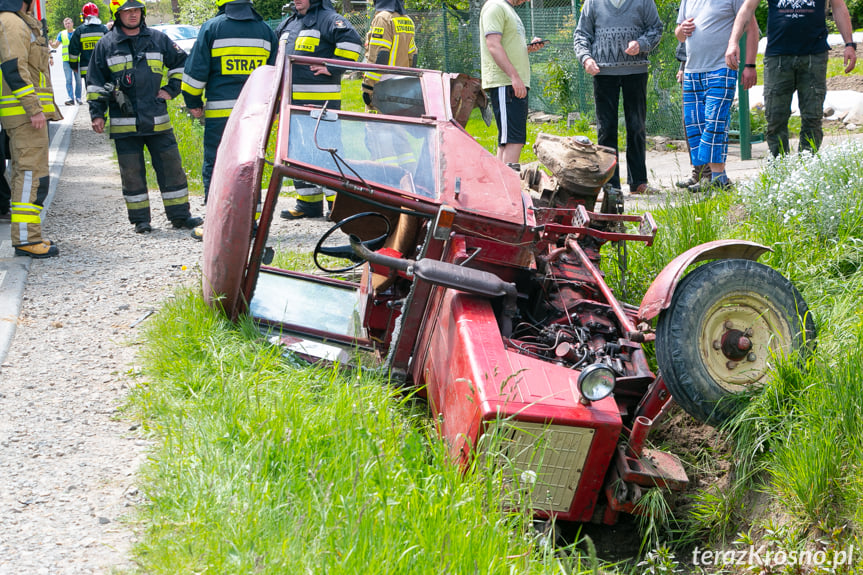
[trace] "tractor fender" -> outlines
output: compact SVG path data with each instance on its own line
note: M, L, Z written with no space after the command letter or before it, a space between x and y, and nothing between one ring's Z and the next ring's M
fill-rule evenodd
M658 315L661 311L669 307L676 287L684 275L685 270L692 264L702 261L720 259L746 259L756 261L766 252L773 250L763 245L743 240L715 240L694 247L681 254L665 266L649 287L641 302L638 313L638 322L648 322Z
M250 75L228 120L218 152L211 181L203 243L202 274L202 295L208 305L222 310L229 318L234 319L245 310L246 302L242 301L241 288L248 262L256 207L260 190L265 149L272 121L274 101L278 96L280 78L277 74L277 67L261 66Z

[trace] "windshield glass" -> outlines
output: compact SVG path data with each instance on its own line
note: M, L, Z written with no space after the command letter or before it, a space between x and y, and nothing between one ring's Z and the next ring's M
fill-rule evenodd
M163 28L158 28L173 40L190 39L195 39L198 34L198 28L191 26L170 26Z
M435 127L427 125L378 121L342 117L337 111L328 111L327 118L318 123L316 118L310 116L308 109L294 109L291 114L288 154L289 158L336 172L340 171L330 153L318 149L315 143L315 129L317 124L317 145L323 148L334 148L349 167L341 166L346 176L354 176L352 168L365 182L382 184L428 198L437 198L435 170Z

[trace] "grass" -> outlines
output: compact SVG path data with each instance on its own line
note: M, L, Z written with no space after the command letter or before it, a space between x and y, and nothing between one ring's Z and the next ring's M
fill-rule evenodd
M362 573L373 567L375 573L479 572L484 573L589 573L590 559L575 553L560 559L542 538L533 535L526 509L504 509L502 470L483 463L495 458L479 459L465 472L452 462L444 444L437 439L424 402L389 387L383 377L366 373L307 367L282 355L282 348L262 343L255 327L247 320L234 326L207 308L197 294L182 293L164 307L147 332L146 381L133 392L132 406L143 419L146 431L160 438L160 445L142 472L149 503L140 512L146 533L134 551L139 570L148 573Z

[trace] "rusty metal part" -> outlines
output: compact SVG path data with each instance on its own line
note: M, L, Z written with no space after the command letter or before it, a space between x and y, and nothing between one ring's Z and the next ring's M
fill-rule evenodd
M641 321L648 321L652 319L669 306L675 289L689 266L697 262L714 259L727 259L731 258L756 260L771 248L752 242L737 240L716 240L692 248L677 257L664 268L652 283L642 300L637 317Z

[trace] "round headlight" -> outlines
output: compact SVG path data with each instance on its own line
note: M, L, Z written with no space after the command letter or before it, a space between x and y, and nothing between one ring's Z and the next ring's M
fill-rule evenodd
M600 362L589 366L582 370L578 380L578 387L580 392L583 397L591 401L598 401L608 396L613 392L616 380L613 370Z

